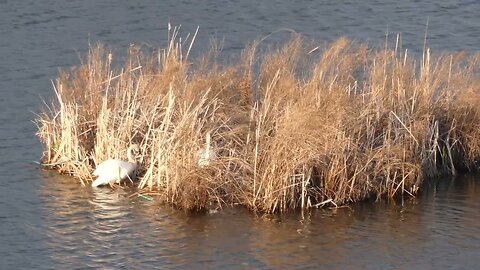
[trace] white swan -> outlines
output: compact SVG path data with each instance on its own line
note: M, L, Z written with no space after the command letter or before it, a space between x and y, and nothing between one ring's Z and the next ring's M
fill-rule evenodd
M116 183L120 183L120 181L131 177L133 174L137 166L137 162L135 158L134 151L138 152L141 150L137 144L133 144L128 148L127 153L128 161L124 161L120 160L112 159L107 160L98 165L93 173L93 176L97 176L96 180L92 182L92 187L97 187L103 185Z
M207 132L206 137L206 142L205 147L197 151L197 153L196 157L198 166L203 167L209 166L211 162L217 158L217 154L211 146L211 137L210 132Z

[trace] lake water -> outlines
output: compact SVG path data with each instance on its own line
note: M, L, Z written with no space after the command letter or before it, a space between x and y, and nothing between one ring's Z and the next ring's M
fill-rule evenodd
M224 40L223 56L239 53L246 43L282 28L289 28L321 42L344 36L378 45L383 44L387 30L392 35L402 31L403 47L415 52L421 52L426 26L428 20L428 45L436 51L478 50L480 42L480 2L456 0L424 1L271 1L95 1L91 0L53 1L28 1L0 0L0 269L82 269L87 268L126 269L201 269L205 268L234 269L480 269L480 176L440 179L428 185L419 198L396 202L365 202L346 208L291 214L287 216L256 216L241 209L230 209L206 215L191 215L131 196L133 190L95 190L81 186L73 179L42 170L32 162L40 159L42 148L35 136L36 127L31 121L43 106L41 97L50 102L52 95L51 79L55 78L59 68L79 64L78 54L86 51L89 42L104 41L121 54L130 43L164 44L166 40L166 27L169 20L174 24L182 24L185 33L194 31L197 25L201 27L194 49L195 54L208 46L211 35ZM269 38L271 42L286 40L286 33L278 33Z

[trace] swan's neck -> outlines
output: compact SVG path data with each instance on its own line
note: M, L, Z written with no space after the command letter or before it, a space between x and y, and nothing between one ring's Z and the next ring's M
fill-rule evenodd
M133 148L134 147L130 146L127 151L127 156L128 160L130 163L134 163L136 164L137 162L134 156L133 155Z
M210 150L211 137L210 132L207 132L206 137L206 150L207 156Z

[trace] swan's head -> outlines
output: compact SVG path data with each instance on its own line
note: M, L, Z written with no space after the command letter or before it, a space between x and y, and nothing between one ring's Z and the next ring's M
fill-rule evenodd
M127 153L130 162L137 161L139 159L141 151L140 146L137 144L133 144L128 148Z
M137 144L133 144L129 147L130 149L130 151L140 152L140 146Z

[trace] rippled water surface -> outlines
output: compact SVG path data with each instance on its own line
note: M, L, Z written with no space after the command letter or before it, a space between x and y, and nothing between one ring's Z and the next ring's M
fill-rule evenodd
M68 67L79 63L78 54L86 51L89 42L104 41L120 53L131 43L165 44L167 21L182 25L184 32L192 32L198 24L200 30L194 49L194 55L207 47L211 36L224 40L223 51L224 58L240 52L246 43L282 28L289 28L322 42L345 36L381 46L387 31L391 34L402 32L403 46L414 52L421 50L428 20L428 43L435 51L478 50L480 42L480 2L456 0L422 1L184 1L97 1L89 0L55 1L51 0L27 1L0 0L0 269L62 269L107 268L147 269L158 268L189 269L215 268L224 269L291 269L295 268L340 269L479 269L480 245L480 181L478 176L439 180L427 186L420 198L395 203L369 202L335 210L319 210L303 216L299 213L281 217L277 216L258 217L241 209L231 209L207 215L190 215L135 197L131 190L92 190L78 185L73 179L40 169L32 162L39 159L42 149L35 136L36 126L30 122L43 105L41 97L48 101L52 98L51 79L55 78L59 67ZM284 40L287 36L281 32L269 37L272 42Z

